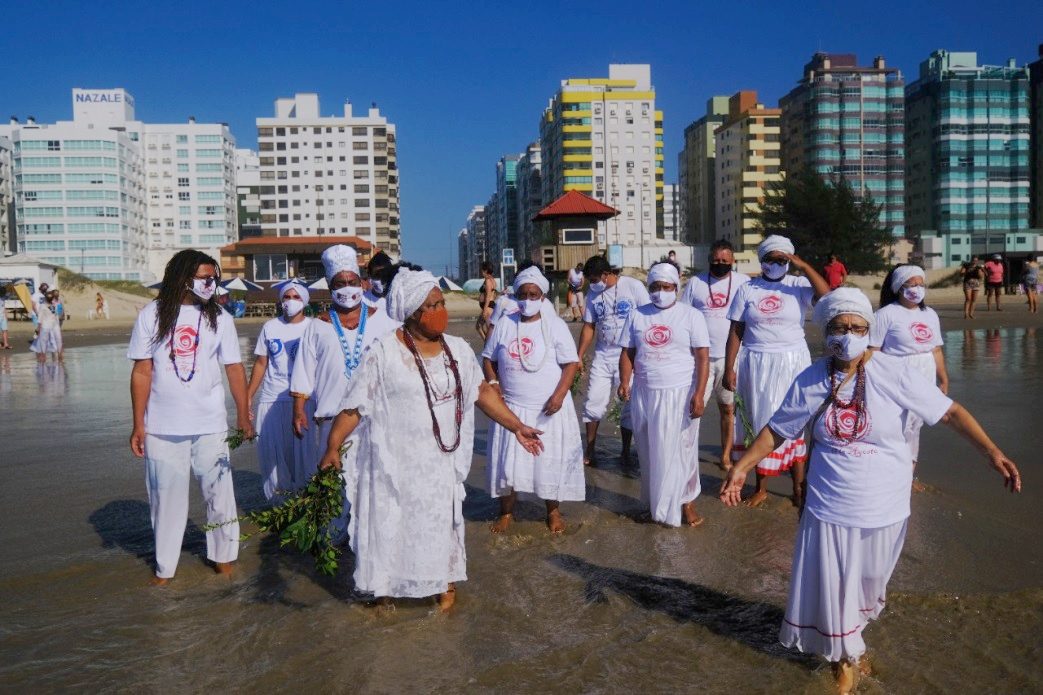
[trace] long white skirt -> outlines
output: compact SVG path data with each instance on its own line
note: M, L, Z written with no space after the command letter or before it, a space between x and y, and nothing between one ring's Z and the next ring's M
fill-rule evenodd
M30 344L30 350L37 353L57 353L63 351L63 338L60 326L56 325L39 328L39 333L35 340Z
M781 404L788 390L799 373L811 364L810 353L805 345L798 349L785 352L758 352L742 348L737 361L738 386L737 394L741 402L737 402L734 443L732 457L736 462L746 452L746 436L755 437L767 423ZM793 440L787 440L757 464L757 474L761 476L777 476L807 459L807 448L803 436Z
M689 418L690 401L694 392L694 385L670 389L649 389L635 380L631 401L631 417L641 465L641 500L649 506L653 520L674 527L680 526L682 521L681 506L696 499L701 492L698 461L700 419Z
M909 446L911 457L914 464L918 461L920 442L920 432L924 421L911 412L906 411L904 416L903 427L905 439ZM921 372L933 384L936 380L936 362L932 352L927 352L907 356L903 358L909 362L916 370Z
M279 493L296 491L308 481L298 477L303 468L301 461L311 451L310 444L304 439L300 439L295 436L292 425L293 409L293 402L289 400L258 402L256 417L258 438L257 443L257 452L261 474L263 479L263 491L267 500L279 502L283 496Z
M500 497L515 492L533 493L545 500L568 501L585 501L585 482L583 462L583 446L572 396L567 396L558 412L550 416L543 414L541 410L528 408L509 401L507 405L521 421L542 431L543 451L538 457L528 453L518 442L514 434L496 423L492 423L487 462L487 490L492 497Z
M823 522L807 511L802 517L797 534L787 606L779 637L782 645L822 656L832 662L859 657L867 650L861 633L869 621L878 617L885 606L887 584L901 554L907 527L907 519L882 528L868 529L840 526Z

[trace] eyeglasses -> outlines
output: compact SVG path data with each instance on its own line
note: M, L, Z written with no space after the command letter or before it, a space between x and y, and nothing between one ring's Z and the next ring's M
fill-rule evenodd
M860 337L868 334L869 330L869 325L829 325L827 328L827 334L831 336L841 336L850 333Z

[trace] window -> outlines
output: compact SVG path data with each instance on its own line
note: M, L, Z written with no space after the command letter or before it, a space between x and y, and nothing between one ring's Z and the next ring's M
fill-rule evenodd
M178 177L178 187L188 187L190 184L189 178L185 177Z
M190 201L190 192L186 191L178 191L178 201Z
M365 136L369 133L367 127L361 126L361 127L357 126L352 128L352 136Z
M179 220L179 229L184 230L191 230L191 220Z
M222 136L215 134L203 134L195 136L195 144L201 144L222 143Z
M588 245L594 243L593 229L561 229L561 243L564 245Z
M188 140L188 139L187 135L177 135L176 138L176 143L179 144L187 144Z
M369 156L353 156L353 163L357 165L365 165L369 163Z

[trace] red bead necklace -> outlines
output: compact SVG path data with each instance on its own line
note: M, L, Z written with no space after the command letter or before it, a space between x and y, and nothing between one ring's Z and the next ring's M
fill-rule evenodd
M839 395L839 389L842 384L836 382L838 371L831 359L830 366L830 399L835 406L828 411L826 427L836 439L852 441L857 438L866 417L866 382L864 362L860 361L856 368L855 382L852 396L850 400L846 402L842 401ZM855 420L849 433L844 432L840 422L840 411L855 410Z
M439 336L439 341L446 356L455 381L454 397L455 401L455 442L450 446L446 446L442 439L439 423L435 413L432 395L434 390L421 356L409 331L404 326L402 331L405 344L413 356L425 388L425 394L429 411L432 419L432 428L436 442L443 453L450 453L456 451L460 444L461 438L463 411L462 384L457 362L445 341L443 336Z

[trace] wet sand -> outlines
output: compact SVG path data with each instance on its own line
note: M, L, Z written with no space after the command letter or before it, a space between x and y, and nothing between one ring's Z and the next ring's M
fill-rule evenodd
M539 690L597 692L826 692L831 678L821 662L784 649L775 641L787 588L796 517L786 498L789 480L774 480L768 508L727 510L714 497L720 483L717 417L711 405L702 425L703 527L692 530L637 523L639 482L620 471L615 437L602 440L603 467L587 472L588 502L562 504L570 529L561 539L547 535L540 502L522 499L516 524L504 538L487 531L498 507L483 490L485 456L475 455L466 504L469 581L460 585L458 606L449 617L437 615L426 602L402 602L392 615L374 614L350 588L350 557L335 579L318 577L307 560L261 536L246 542L233 580L218 578L204 563L203 512L196 490L176 581L164 589L150 589L152 541L141 464L128 452L129 408L125 339L112 336L69 346L65 365L37 366L30 353L0 354L0 472L3 476L0 575L0 684L4 689L190 691L217 688L238 690L498 692ZM973 411L1024 472L1026 492L1014 498L968 445L943 428L925 429L919 474L930 490L915 496L906 548L890 586L889 607L865 633L877 672L861 692L1039 692L1043 687L1043 548L1038 540L1043 473L1040 392L1043 385L1043 322L1011 307L1000 315L980 313L969 331L942 306L952 395ZM237 498L243 510L263 505L254 451L249 445L234 454ZM239 324L244 356L250 353L259 323ZM475 451L484 452L487 423L480 418ZM449 331L472 336L470 323L454 320Z

